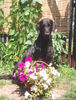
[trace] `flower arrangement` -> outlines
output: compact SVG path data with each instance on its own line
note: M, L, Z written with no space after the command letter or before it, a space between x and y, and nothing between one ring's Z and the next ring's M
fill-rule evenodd
M56 70L55 69L55 68L50 66L44 62L42 61L32 61L32 57L28 56L27 58L26 56L25 63L23 62L19 63L19 67L15 73L14 72L13 76L15 79L17 75L18 79L19 80L23 83L25 84L26 90L24 96L25 94L25 99L26 99L30 100L28 99L33 98L44 96L48 96L51 95L51 91L50 91L54 84L54 81L55 77L60 76L60 73Z

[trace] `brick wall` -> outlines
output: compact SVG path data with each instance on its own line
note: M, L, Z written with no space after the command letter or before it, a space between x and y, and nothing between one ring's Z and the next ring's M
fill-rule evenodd
M65 32L67 35L69 33L70 27L70 20L71 6L71 0L43 0L43 6L42 4L43 10L42 14L43 18L48 17L52 19L54 22L55 20L56 26L58 31L63 32Z
M71 0L43 0L42 9L43 7L42 18L46 18L46 17L50 18L54 21L55 21L57 28L58 31L65 32L67 35L69 33L70 25L70 18L71 4ZM11 6L11 0L5 0L5 1L4 5L0 5L0 9L1 7L4 11L4 15L7 17L9 15L10 11L9 7ZM8 30L7 25L4 25L5 29L5 32L8 33Z
M4 0L4 4L2 5L0 5L0 9L1 7L4 12L4 16L7 17L9 15L10 11L10 9L9 9L11 5L11 0ZM4 31L7 35L8 31L8 27L7 24L4 24ZM10 20L10 19L9 18L9 20Z

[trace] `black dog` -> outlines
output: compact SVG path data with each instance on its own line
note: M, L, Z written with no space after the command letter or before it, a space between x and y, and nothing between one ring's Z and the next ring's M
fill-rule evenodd
M36 26L36 29L39 35L33 46L31 46L29 50L25 53L18 63L17 65L16 63L16 65L14 71L14 73L17 67L18 69L18 64L20 63L21 61L25 62L25 58L28 56L32 57L33 60L40 60L44 61L49 64L50 63L51 63L53 57L53 53L52 40L52 35L51 35L53 28L53 26L56 26L52 24L54 24L52 20L48 18L45 18L39 22Z

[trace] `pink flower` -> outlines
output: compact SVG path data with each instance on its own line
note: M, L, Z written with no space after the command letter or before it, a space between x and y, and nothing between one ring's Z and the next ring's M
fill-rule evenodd
M25 64L22 62L20 62L19 65L20 68L24 68Z
M26 76L27 75L21 74L20 77L20 81L24 82L25 81L29 78Z
M28 56L29 57L26 57L25 61L28 62L26 61L32 62L32 57Z
M16 73L14 73L12 77L15 78L16 78Z
M17 74L20 75L24 73L24 71L20 70L20 72L19 70Z
M41 68L44 69L44 65L45 64L41 63Z
M31 71L27 74L31 74L35 72Z
M36 72L39 72L38 66L35 64Z

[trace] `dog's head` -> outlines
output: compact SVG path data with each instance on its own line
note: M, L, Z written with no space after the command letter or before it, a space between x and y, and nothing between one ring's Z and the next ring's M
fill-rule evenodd
M39 34L43 36L47 37L51 35L51 32L55 30L55 25L53 24L55 24L52 20L48 18L45 18L39 22L38 23L36 26L36 29L38 33Z

